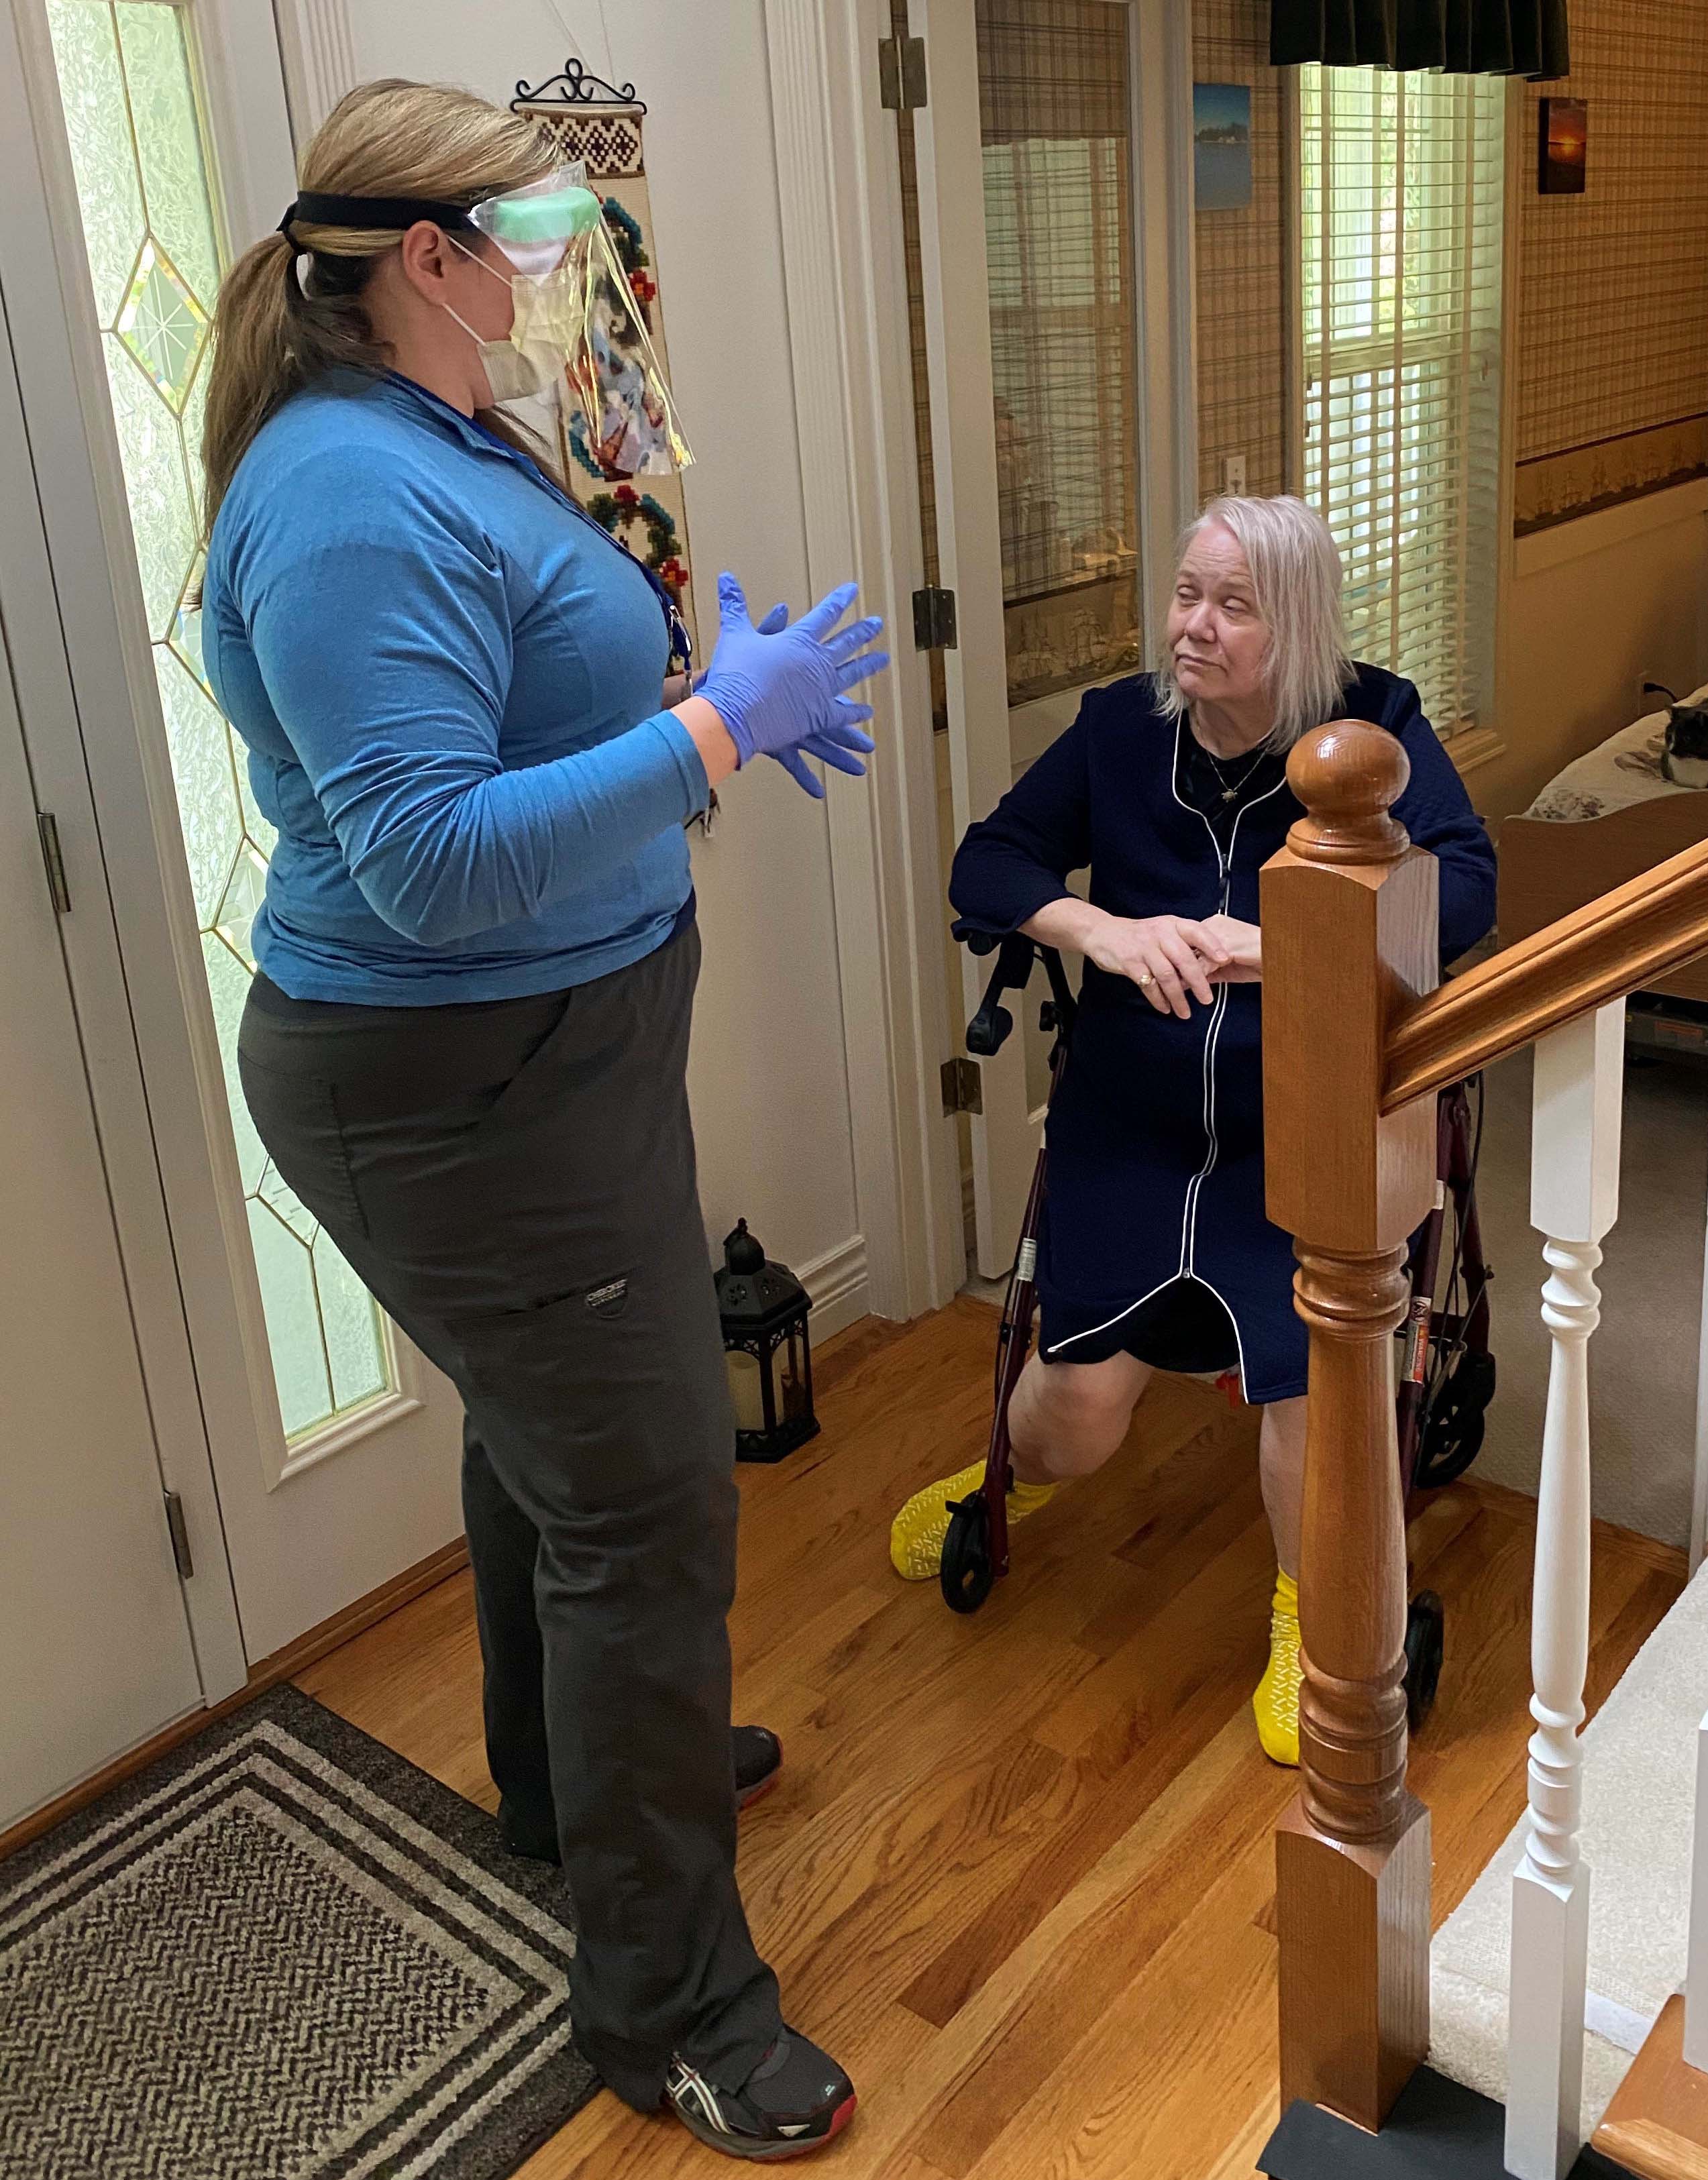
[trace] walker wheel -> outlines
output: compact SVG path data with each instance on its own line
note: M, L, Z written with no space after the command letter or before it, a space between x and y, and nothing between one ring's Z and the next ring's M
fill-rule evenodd
M989 1541L989 1512L982 1490L950 1506L950 1519L940 1559L940 1586L945 1600L952 1610L965 1615L976 1612L987 1599L995 1579Z
M1444 1605L1437 1593L1421 1592L1409 1605L1405 1640L1406 1671L1404 1679L1409 1731L1416 1736L1427 1720L1435 1704L1444 1656Z
M1415 1489L1439 1489L1465 1473L1475 1460L1484 1440L1486 1410L1496 1390L1496 1362L1490 1352L1464 1352L1433 1399L1424 1423L1413 1480Z

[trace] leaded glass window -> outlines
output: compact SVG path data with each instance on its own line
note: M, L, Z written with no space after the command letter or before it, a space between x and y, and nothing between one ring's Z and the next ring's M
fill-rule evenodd
M171 0L47 0L47 10L156 672L284 1428L295 1439L389 1390L389 1363L378 1312L349 1265L273 1168L247 1115L236 1072L236 1033L254 965L248 939L274 836L251 795L242 748L216 707L202 668L199 633L201 440L210 322L223 260L189 8Z

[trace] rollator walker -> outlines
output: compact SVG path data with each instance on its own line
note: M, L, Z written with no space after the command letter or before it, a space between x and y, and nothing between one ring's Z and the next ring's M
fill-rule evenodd
M1483 1443L1485 1412L1496 1388L1496 1362L1490 1348L1489 1269L1483 1253L1474 1188L1482 1124L1482 1082L1479 1075L1441 1091L1437 1107L1437 1182L1435 1207L1411 1242L1407 1270L1410 1294L1397 1374L1397 1435L1402 1488L1409 1515L1414 1494L1439 1489L1467 1472ZM1046 1192L1047 1140L1039 1148L1002 1312L996 1352L994 1416L981 1489L950 1506L950 1520L941 1556L940 1584L945 1602L957 1613L975 1613L1010 1566L1006 1499L1010 1484L1009 1404L1032 1345L1038 1238ZM1017 934L968 941L977 955L997 950L997 962L967 1033L968 1051L979 1058L997 1054L1014 1026L1004 995L1023 993L1040 960L1050 989L1040 1007L1040 1028L1052 1038L1050 1098L1052 1102L1067 1065L1078 1002L1056 950ZM1434 1704L1444 1650L1444 1606L1436 1593L1424 1590L1410 1602L1406 1637L1406 1689L1410 1730L1418 1731Z

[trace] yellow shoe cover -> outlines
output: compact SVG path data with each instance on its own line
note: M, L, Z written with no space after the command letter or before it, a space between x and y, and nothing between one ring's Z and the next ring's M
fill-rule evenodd
M904 1580L917 1581L936 1579L950 1522L949 1502L962 1500L981 1489L986 1465L982 1460L912 1495L893 1519L890 1533L890 1558L895 1570ZM1057 1487L1053 1484L1035 1485L1016 1483L1007 1498L1007 1517L1011 1525L1045 1505Z
M1278 1572L1272 1605L1270 1662L1252 1702L1264 1755L1281 1765L1297 1767L1299 1762L1299 1698L1302 1675L1298 1585L1294 1577Z

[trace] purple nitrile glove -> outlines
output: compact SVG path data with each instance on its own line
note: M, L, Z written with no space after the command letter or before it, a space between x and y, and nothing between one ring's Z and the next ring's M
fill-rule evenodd
M888 655L867 649L883 628L880 619L865 619L837 627L858 593L851 583L835 589L791 625L780 625L777 608L755 629L738 581L727 571L719 577L720 634L699 693L717 709L736 747L739 765L762 753L778 757L804 786L813 777L796 754L804 747L846 770L864 770L853 758L874 746L858 724L872 716L870 707L851 701L843 693L888 665ZM807 791L823 792L814 780Z
M813 798L824 800L824 788L803 759L802 751L851 776L865 777L865 768L859 757L871 753L877 746L872 738L859 730L857 721L871 716L870 709L845 698L839 700L846 717L834 740L827 735L816 735L803 742L799 748L771 752L774 758ZM756 625L758 633L769 636L777 634L788 625L788 608L780 601ZM703 669L692 685L697 694L709 669Z
M756 625L758 634L769 636L780 632L788 624L788 608L785 602L778 602ZM709 664L692 675L690 690L695 694L702 693L711 669Z

